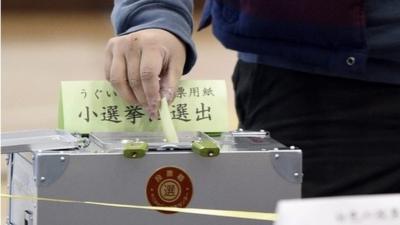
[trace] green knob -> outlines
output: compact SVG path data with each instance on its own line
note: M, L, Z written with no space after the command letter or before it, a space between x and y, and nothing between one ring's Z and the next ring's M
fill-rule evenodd
M148 144L144 142L129 142L124 145L123 155L127 158L143 158L148 150Z
M206 134L210 137L220 137L222 134L222 132L205 132L205 134Z
M197 141L194 141L192 144L192 151L204 157L214 157L218 155L219 155L220 150L217 144L212 141L208 140L201 140Z

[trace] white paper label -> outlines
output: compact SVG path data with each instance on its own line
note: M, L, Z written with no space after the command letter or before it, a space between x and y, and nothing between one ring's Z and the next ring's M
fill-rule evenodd
M400 194L389 194L387 195L370 195L347 197L340 197L320 198L296 200L284 200L279 202L277 210L278 215L278 219L275 225L361 225L400 225Z

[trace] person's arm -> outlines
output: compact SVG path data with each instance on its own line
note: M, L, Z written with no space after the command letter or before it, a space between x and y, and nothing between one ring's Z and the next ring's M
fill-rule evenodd
M174 97L179 80L182 74L188 73L194 64L196 59L195 47L191 37L193 26L192 16L193 4L192 0L115 0L112 15L112 23L118 36L110 39L107 46L105 67L106 77L125 101L131 104L143 106L152 119L156 117L159 106L160 98L166 96L170 103Z

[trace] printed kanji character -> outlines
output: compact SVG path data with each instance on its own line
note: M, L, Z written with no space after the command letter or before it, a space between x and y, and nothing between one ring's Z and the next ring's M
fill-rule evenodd
M177 91L176 92L176 97L179 98L186 97L186 93L184 88L182 87L178 87Z
M356 211L352 210L350 213L350 219L353 220L353 221L358 219L358 213Z
M158 174L154 177L156 181L156 182L160 183L158 182L162 181L163 178L162 175Z
M172 119L180 120L186 122L190 121L189 117L188 119L189 112L188 114L187 104L178 104L175 106L176 105L172 105L172 108L176 108L175 109L171 111L172 115Z
M205 110L204 103L201 103L201 109L197 108L196 107L196 112L197 116L196 121L198 121L202 120L207 119L211 120L211 116L210 111L211 111L210 107L206 107L208 108L206 109Z
M178 181L181 182L185 179L185 177L181 172L177 177Z
M398 219L396 218L400 217L400 213L398 209L394 208L392 208L391 211L391 217L394 219Z
M189 89L189 97L198 97L200 96L200 92L198 87L193 87Z
M142 118L145 115L143 114L145 113L141 112L142 108L138 106L133 106L129 105L131 106L127 106L125 111L123 112L126 112L125 116L127 120L128 120L133 124L137 123L136 122L136 119Z
M167 170L166 172L166 176L169 177L173 177L173 175L174 171L172 170Z
M211 88L203 88L203 95L201 96L214 96L213 89Z
M101 107L104 109L104 113L103 111L102 116L103 116L102 121L107 121L115 123L118 123L123 122L117 118L120 116L118 112L118 106L116 105L113 106L111 106Z
M162 187L163 194L163 198L172 198L172 199L176 197L177 196L177 192L178 192L176 184L172 183L164 183L164 185Z
M387 215L387 213L383 210L378 210L376 214L377 218L382 219L386 219Z
M81 111L78 115L79 119L80 118L84 117L82 118L87 122L91 121L90 120L90 110L88 106L85 106L85 111L83 112ZM92 111L92 114L96 117L98 117L98 114L94 111Z
M336 215L336 220L342 223L344 221L345 221L346 218L345 217L342 213L338 213L340 214Z

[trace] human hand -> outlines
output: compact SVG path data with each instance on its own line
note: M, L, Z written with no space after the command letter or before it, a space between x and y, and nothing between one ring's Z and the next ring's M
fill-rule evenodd
M158 119L158 111L161 97L166 97L169 103L173 101L179 80L182 75L186 57L185 47L182 41L170 32L160 29L145 29L125 35L112 38L109 41L106 48L105 70L106 78L112 85L123 99L129 104L138 105L144 108L148 113L151 119Z

